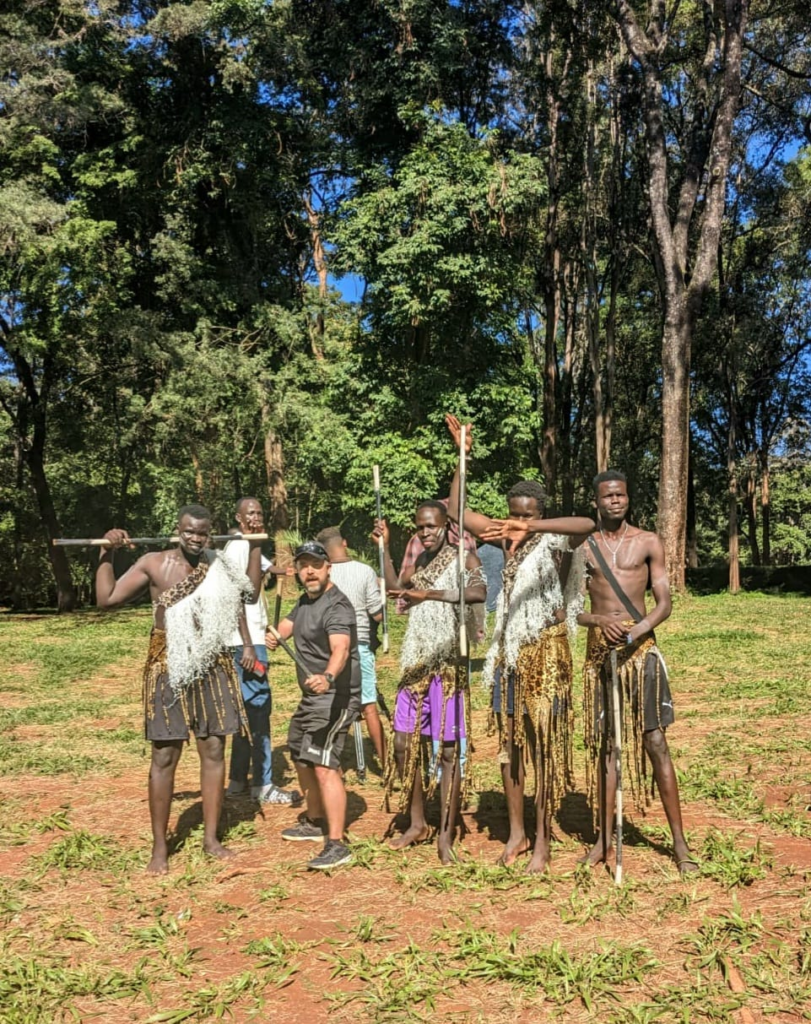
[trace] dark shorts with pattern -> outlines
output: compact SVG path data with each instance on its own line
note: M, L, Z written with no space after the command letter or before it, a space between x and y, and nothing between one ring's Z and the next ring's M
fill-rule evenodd
M651 651L646 655L644 670L642 719L644 733L659 728L666 730L675 720L673 702L666 668L657 651ZM612 702L612 684L610 656L607 656L601 666L600 679L594 701L595 731L597 735L602 734L606 720L610 736L613 729ZM634 716L638 714L639 688L635 677L631 683L631 698L633 702ZM620 687L620 695L622 700L622 687Z
M187 741L192 733L197 738L232 735L243 731L246 721L241 695L230 649L224 650L204 676L185 687L179 696L172 691L165 667L165 633L155 629L151 637L149 654L144 676L144 714L146 739L153 742Z
M341 757L348 730L360 715L360 699L338 700L328 695L314 695L315 699L305 695L292 716L288 732L288 741L293 761L316 766L320 765L338 770L341 766ZM316 699L326 696L328 700Z

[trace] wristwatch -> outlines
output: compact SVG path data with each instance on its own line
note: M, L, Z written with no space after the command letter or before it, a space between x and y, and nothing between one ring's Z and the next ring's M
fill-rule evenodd
M325 672L324 677L327 681L331 688L333 687L335 682L335 678L333 674L329 672Z

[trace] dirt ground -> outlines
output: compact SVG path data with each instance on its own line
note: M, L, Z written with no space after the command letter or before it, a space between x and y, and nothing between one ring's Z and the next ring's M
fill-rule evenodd
M702 870L684 882L674 867L665 817L657 800L645 815L629 807L626 825L623 886L617 888L609 871L578 867L577 860L593 837L584 791L582 750L576 752L578 790L568 795L556 822L551 873L540 877L496 866L508 825L483 691L474 692L475 796L463 816L458 865L441 869L432 843L398 853L381 841L393 818L381 808L380 776L366 741L370 771L361 785L348 749L345 764L355 864L327 875L304 870L312 845L283 843L279 834L297 812L240 800L226 801L223 831L239 857L225 864L209 861L199 851L201 811L196 753L186 749L178 771L172 817L175 851L167 878L151 879L143 873L149 836L146 785L148 751L140 736L139 678L149 620L137 610L121 620L76 616L72 626L32 617L5 617L0 634L10 642L0 677L2 765L0 1020L13 1024L55 1020L167 1022L229 1018L235 1021L535 1021L539 1019L631 1021L791 1021L811 1018L811 746L800 712L807 708L809 668L802 598L744 596L682 600L660 638L673 678L678 718L668 737L680 772L686 829ZM284 733L296 696L289 668L274 657L274 760L278 775L293 782ZM380 660L381 687L391 702L397 674L394 652ZM71 664L69 650L92 651L84 663ZM100 630L110 640L107 655L96 650Z

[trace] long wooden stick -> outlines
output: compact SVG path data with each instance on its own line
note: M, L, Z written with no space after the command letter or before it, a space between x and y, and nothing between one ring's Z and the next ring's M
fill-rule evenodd
M464 514L466 498L466 426L462 425L460 433L458 526L459 533L458 550L459 584L459 638L460 658L467 659L469 652L466 622L465 585L466 550L465 545Z
M363 744L363 738L360 720L356 720L353 724L353 729L356 757L356 765L357 775L360 782L364 782L366 777L366 771L365 754Z
M614 727L614 751L616 770L615 814L616 820L616 853L615 884L619 886L622 882L623 826L622 765L622 730L620 692L616 649L612 649L610 656L611 677L612 689L612 704Z
M311 672L301 659L283 638L275 627L269 625L268 630L276 639L281 647L302 671L306 673L307 679L311 674Z
M278 629L280 618L282 605L283 591L283 578L281 575L277 575L276 580L276 589L274 607L273 625L275 629Z
M112 546L110 541L103 538L93 539L54 539L51 544L56 547L79 547L86 546L93 547L108 548ZM271 536L265 533L251 534L234 533L222 535L211 535L208 539L212 542L226 542L232 540L267 541ZM144 546L177 543L180 539L176 536L161 536L157 537L130 537L123 547L131 544Z
M382 647L383 653L388 653L389 649L388 618L385 573L385 554L383 537L378 537L379 573L381 596L383 608L383 615L382 622L383 630ZM373 483L376 505L376 515L378 520L382 520L382 503L380 485L379 465L373 465Z

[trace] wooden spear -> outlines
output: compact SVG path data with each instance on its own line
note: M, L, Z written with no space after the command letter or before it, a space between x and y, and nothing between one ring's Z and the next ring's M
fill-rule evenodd
M622 729L620 691L616 648L611 650L610 657L612 692L612 706L614 726L614 751L616 770L616 853L615 884L619 886L622 882L623 826L622 760Z
M389 647L387 604L385 572L385 557L383 536L379 536L378 541L379 565L379 574L381 594L383 609L382 625L383 629L382 647L383 653L388 653ZM379 465L373 465L373 483L376 505L376 515L378 520L382 520L382 505L380 483Z
M112 546L110 541L104 538L86 539L67 539L61 538L52 540L52 545L56 547L79 547L86 546L93 547L108 548ZM136 545L148 546L153 545L161 545L179 542L179 538L175 536L164 536L160 537L131 537L121 546ZM212 542L225 542L238 539L253 541L267 541L271 536L265 533L249 534L234 533L222 535L211 535L208 539Z
M466 426L462 424L460 432L459 483L458 529L459 533L458 550L459 584L459 640L460 656L463 660L468 658L469 651L466 624L465 585L466 550L465 545L464 514L466 498Z

